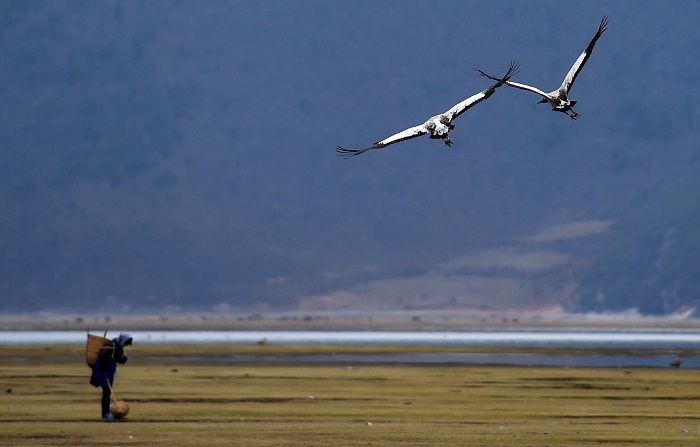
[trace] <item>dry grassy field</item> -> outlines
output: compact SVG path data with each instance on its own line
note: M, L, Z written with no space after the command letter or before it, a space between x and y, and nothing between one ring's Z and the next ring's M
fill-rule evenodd
M89 371L77 346L44 348L0 347L0 445L19 446L359 446L597 446L607 444L627 446L700 446L700 377L695 370L650 369L451 366L447 365L309 364L289 362L217 363L216 347L186 348L205 351L212 359L195 362L178 359L178 347L169 347L158 356L159 347L134 348L129 363L119 368L115 389L118 397L130 403L131 411L126 421L102 422L99 412L99 390L88 385Z

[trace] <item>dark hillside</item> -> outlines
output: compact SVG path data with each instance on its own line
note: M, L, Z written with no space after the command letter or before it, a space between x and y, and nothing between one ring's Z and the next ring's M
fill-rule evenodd
M630 1L583 7L575 3L451 2L405 4L399 1L334 3L305 0L297 2L205 2L37 1L0 3L0 295L5 312L75 309L134 311L148 309L293 308L321 297L348 294L377 301L403 279L435 292L435 305L452 304L478 306L498 289L504 307L555 303L579 310L614 310L634 307L656 314L695 304L700 248L695 233L699 196L697 58L690 57L700 41L700 8L692 1L665 3ZM575 122L536 103L536 96L506 86L457 120L452 149L424 137L344 161L333 153L336 144L359 148L426 119L490 85L474 68L502 74L512 59L520 61L519 81L554 90L589 40L604 13L611 23L572 91L581 118ZM483 265L469 258L496 251L512 257L513 253L565 253L571 264L555 261L533 274L530 267L488 271L489 286L467 293L461 278L484 275ZM605 234L557 239L535 247L522 239L565 224L614 221ZM459 280L437 286L459 259ZM668 258L658 255L669 237ZM642 287L640 277L654 280Z

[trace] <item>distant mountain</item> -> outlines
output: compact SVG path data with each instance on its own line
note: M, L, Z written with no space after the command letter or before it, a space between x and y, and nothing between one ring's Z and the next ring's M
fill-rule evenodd
M3 312L78 310L96 313L215 309L284 309L326 307L367 309L556 307L578 311L634 309L655 314L696 306L700 276L697 271L700 242L696 236L699 190L697 59L690 57L700 39L691 0L665 4L625 1L602 5L457 2L440 2L428 8L393 1L353 4L308 1L212 2L41 1L0 3L0 298ZM499 73L515 58L522 65L518 80L553 90L593 35L604 13L611 23L571 93L581 118L575 122L538 104L533 94L505 87L457 120L450 150L436 140L417 139L347 160L335 156L334 146L362 147L430 117L490 84L473 69ZM564 235L541 239L535 236L563 229Z
M628 211L606 238L606 243L597 254L596 260L583 278L574 295L577 310L596 311L613 311L635 308L646 314L663 314L685 308L696 308L700 306L700 280L698 262L700 235L697 230L700 226L700 175L653 194L634 211Z

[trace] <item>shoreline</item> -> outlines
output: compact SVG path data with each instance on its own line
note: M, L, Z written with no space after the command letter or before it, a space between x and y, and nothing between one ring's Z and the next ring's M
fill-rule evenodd
M353 311L302 311L293 310L268 312L235 312L214 314L205 312L146 314L114 314L110 316L61 312L44 312L28 314L10 314L0 315L0 330L8 331L23 330L89 330L96 333L106 330L191 330L195 331L214 330L302 330L306 331L355 330L379 330L383 331L406 330L412 331L522 328L526 327L557 328L700 328L700 319L690 318L689 314L661 316L643 316L633 312L613 314L581 314L540 311L474 311L466 310L361 312Z

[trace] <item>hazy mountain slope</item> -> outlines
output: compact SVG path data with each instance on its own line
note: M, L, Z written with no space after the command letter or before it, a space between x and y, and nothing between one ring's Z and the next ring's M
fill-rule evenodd
M700 281L698 277L698 248L700 244L700 235L697 230L700 224L700 199L696 192L700 187L700 181L697 177L677 184L672 187L654 194L638 209L625 214L625 218L616 225L594 263L583 279L582 286L574 296L580 310L617 310L636 308L645 313L658 314L700 305Z
M369 282L419 276L452 259L510 244L512 239L556 224L584 220L613 220L633 228L622 233L627 245L667 230L668 222L642 227L634 223L666 214L694 213L694 198L667 211L668 201L654 198L657 191L681 189L696 197L698 94L692 74L698 62L687 56L700 40L695 3L617 2L602 9L550 2L538 4L439 2L430 8L408 7L402 2L268 2L264 4L231 2L36 2L0 3L0 190L0 298L8 311L66 308L125 309L264 305L295 306L300 298L320 295ZM421 121L489 85L473 68L503 73L512 58L521 62L520 81L554 89L590 38L604 12L612 21L572 92L582 117L576 122L549 111L527 92L504 88L456 121L451 150L427 137L344 161L333 154L334 145L362 146ZM594 303L585 288L577 301L581 309L633 307L635 297L622 296L634 276L614 275L621 282L614 302ZM614 259L617 253L578 247L587 258ZM593 271L582 279L590 288L604 278ZM681 248L689 258L699 252L691 239ZM693 274L681 280L692 288Z

